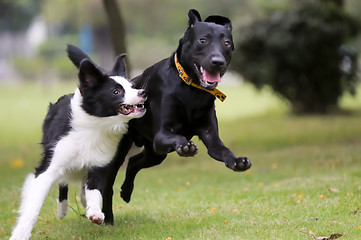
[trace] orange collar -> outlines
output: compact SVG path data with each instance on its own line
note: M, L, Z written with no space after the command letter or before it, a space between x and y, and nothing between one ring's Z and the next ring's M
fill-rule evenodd
M179 77L187 84L197 88L208 92L213 95L217 98L222 102L225 100L226 96L226 95L217 89L210 90L206 89L199 85L192 82L192 79L188 76L179 62L177 58L177 54L175 54L174 57L175 64L179 74Z

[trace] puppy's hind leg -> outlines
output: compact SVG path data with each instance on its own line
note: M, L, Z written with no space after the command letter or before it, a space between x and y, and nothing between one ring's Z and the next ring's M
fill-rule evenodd
M81 191L80 198L82 204L85 209L87 205L86 203L85 190L86 187L85 184L86 183L82 183L81 187Z
M59 189L58 206L58 216L61 220L63 218L67 215L68 209L68 204L69 206L68 199L68 185L59 184Z
M45 171L36 177L34 174L30 174L27 178L24 184L22 191L22 198L19 213L20 215L14 228L10 240L22 240L29 239L31 235L32 230L37 220L40 210L47 195L51 187L54 182L56 177L54 173L50 173L49 171Z

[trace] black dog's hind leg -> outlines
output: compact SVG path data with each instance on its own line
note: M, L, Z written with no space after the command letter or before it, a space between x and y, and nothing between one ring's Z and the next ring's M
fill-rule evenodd
M59 188L58 205L58 217L62 219L63 218L67 215L68 209L68 185L64 184L59 184Z
M122 186L121 189L122 189L121 194L120 194L124 201L128 203L130 201L134 186L134 180L137 174L141 169L146 168L152 167L159 164L163 162L167 155L165 154L159 155L154 152L152 147L152 143L148 142L144 147L144 150L140 153L130 158L129 161L126 172L126 176Z

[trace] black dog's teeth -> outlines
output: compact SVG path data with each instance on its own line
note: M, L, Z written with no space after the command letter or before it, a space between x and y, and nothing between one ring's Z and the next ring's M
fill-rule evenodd
M203 75L204 71L204 68L201 66L199 69L202 75Z
M194 66L197 71L202 75L203 73L203 67L198 65L199 64L194 63Z

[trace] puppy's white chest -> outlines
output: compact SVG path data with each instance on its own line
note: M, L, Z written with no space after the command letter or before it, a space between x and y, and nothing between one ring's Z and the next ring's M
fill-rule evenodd
M54 158L61 160L57 163L60 164L64 167L69 170L80 170L84 168L89 168L95 166L101 167L107 165L112 159L116 153L117 145L122 135L120 134L105 135L98 131L84 131L80 132L72 131L59 142L54 150Z

